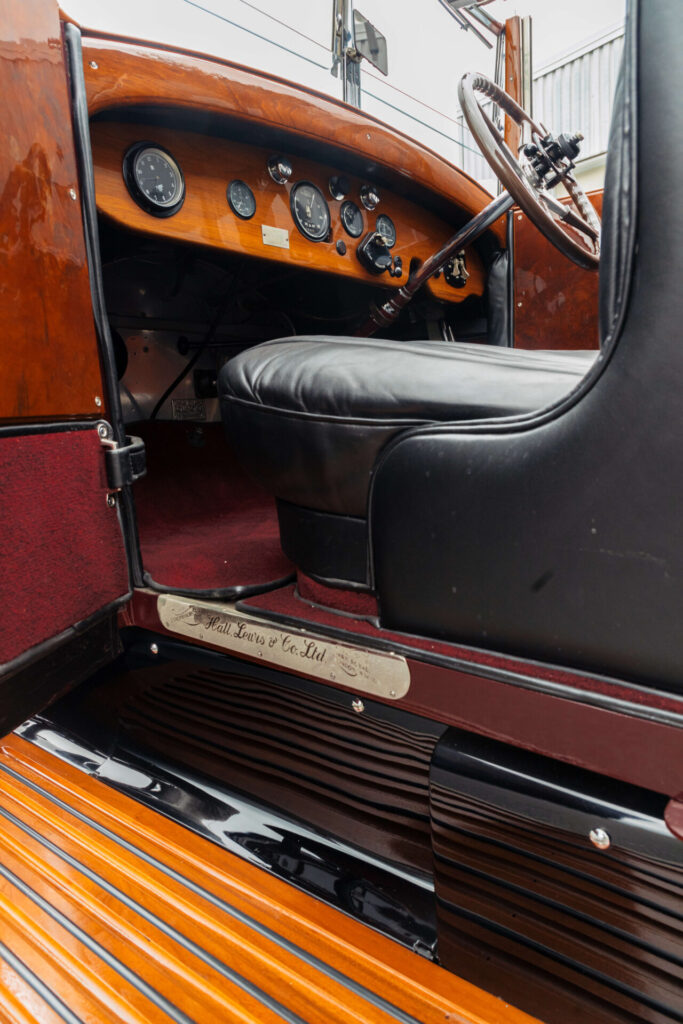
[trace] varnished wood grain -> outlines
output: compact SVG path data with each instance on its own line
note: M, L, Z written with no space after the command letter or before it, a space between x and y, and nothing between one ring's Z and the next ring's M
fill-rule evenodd
M505 23L505 91L519 104L523 106L522 85L521 21L518 15L507 19ZM513 154L517 154L521 137L521 128L511 117L505 115L504 141Z
M492 198L483 187L435 153L372 116L317 93L228 63L179 52L121 42L85 37L84 42L85 74L90 114L119 107L143 106L172 107L240 121L256 127L283 130L298 139L324 146L391 175L407 189L419 186L446 200L466 218L480 211ZM505 242L505 223L503 217L492 229L501 243Z
M598 272L581 269L562 254L548 241L519 209L515 208L512 213L514 228L514 287L515 347L527 349L597 349L599 345L598 320ZM602 211L603 190L597 190L587 194L598 214Z
M341 202L331 198L327 183L339 169L284 152L293 165L293 177L285 186L274 183L266 168L273 150L221 138L164 128L150 124L133 124L104 121L91 124L98 209L118 222L139 231L180 241L193 242L233 252L394 287L406 282L411 260L424 260L451 235L450 227L406 199L380 187L381 202L372 214L363 208L358 194L365 179L347 175L351 188L348 196L361 208L365 233L374 229L379 213L390 215L397 229L397 243L392 252L403 260L403 278L377 277L364 268L354 253L359 240L349 237L340 221ZM122 159L130 144L146 139L166 147L177 160L185 177L185 199L182 208L170 218L159 218L142 210L128 192L121 173ZM301 235L294 222L290 208L290 192L296 181L310 181L321 189L331 210L331 240L316 243ZM467 254L470 277L464 289L453 289L443 278L429 283L432 293L447 301L460 301L472 294L482 294L485 282L484 269L476 250L470 249ZM233 178L246 181L256 196L256 214L249 220L240 219L230 210L226 197L226 187ZM262 229L264 225L288 231L289 248L285 249L263 244ZM344 241L346 254L338 254L335 242Z
M2 372L0 376L0 421L79 418L101 414L94 396L104 396L93 318L79 201L70 198L70 188L79 191L57 5L51 0L1 0L0 5L0 137L0 335L2 339Z
M39 893L46 903L39 907L6 876L0 879L0 919L3 940L79 1018L93 1022L169 1020L135 979L147 984L198 1024L219 1020L244 1024L270 1024L282 1017L219 971L222 964L311 1024L387 1024L394 1017L321 968L326 964L425 1024L440 1024L450 1020L469 1024L533 1024L532 1019L294 888L16 737L11 737L0 752L0 811L15 815L14 822L2 817L0 856L4 870ZM70 922L135 974L124 977L78 934L72 935L46 911L51 906L59 908ZM33 996L28 1020L42 1021L43 1000ZM286 948L263 932L263 927L297 948ZM12 979L0 972L0 993ZM196 945L191 949L177 941L178 934ZM54 844L50 851L40 840L44 835ZM216 960L209 962L197 954L197 949ZM29 836L21 827L22 823L35 831Z

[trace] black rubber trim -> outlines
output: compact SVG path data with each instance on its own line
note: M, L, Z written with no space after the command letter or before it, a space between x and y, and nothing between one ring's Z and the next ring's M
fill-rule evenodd
M284 937L272 929L249 916L175 870L98 823L48 791L7 766L0 764L0 770L31 790L39 794L89 827L202 898L230 916L244 924L260 935L345 987L403 1024L422 1024L417 1019L401 1010L385 999ZM42 836L35 835L39 842L49 849L55 846ZM305 1024L301 1019L286 1012L288 1020L293 1020ZM56 852L65 860L70 856L55 847ZM85 874L90 870L75 862L75 866ZM174 937L185 944L190 942L174 932ZM124 901L127 897L115 889L116 897ZM193 952L205 959L209 954L199 953L193 948ZM25 832L31 828L20 823ZM95 876L99 884L108 885L102 882ZM9 814L0 809L0 814Z
M179 1024L193 1024L192 1020L111 953L78 925L11 871L0 863L0 875L70 934L77 939L118 974L127 981L156 1006ZM138 909L135 903L114 887L109 885L35 830L7 810L0 808L0 815L43 846L80 871L127 905Z
M63 1001L0 940L0 958L24 980L27 984L49 1007L57 1015L67 1024L84 1024L83 1020L69 1009Z
M680 713L634 703L599 692L585 690L565 684L529 676L467 660L428 651L396 642L376 638L331 626L325 626L292 616L285 615L238 601L235 609L251 616L258 616L277 624L306 631L324 637L338 639L362 647L401 654L409 660L422 662L509 684L530 690L646 720L683 729L683 699L680 699L681 709ZM572 668L572 673L588 680L628 689L637 694L661 696L669 701L679 699L670 693L643 687L631 682L586 673ZM550 670L568 671L564 666L537 662L528 658L528 663ZM511 659L518 656L505 655Z
M79 432L87 430L94 430L98 423L102 420L102 416L98 416L88 421L67 421L36 423L28 423L14 422L4 425L0 424L0 438L30 435L39 435L57 433Z
M66 23L63 28L69 78L74 139L79 175L81 205L94 320L99 344L109 412L114 439L121 447L126 445L126 433L119 391L115 352L110 330L104 295L92 154L91 148L86 88L84 79L81 34L80 29L72 23ZM124 540L131 574L135 586L142 586L142 565L134 504L130 487L123 487L119 502Z
M514 219L513 210L508 210L506 217L506 244L508 257L507 266L507 295L508 313L507 324L508 332L507 347L515 347L515 312L514 289L515 253L514 242Z
M129 592L105 606L86 618L68 627L63 631L28 649L10 661L0 664L0 678L5 681L34 662L52 653L66 642L71 639L81 635L102 620L108 617L130 600L133 592Z
M153 579L149 573L143 572L143 586L156 592L208 599L235 599L256 596L287 585L295 580L295 573L282 578L258 584L236 585L223 588L205 589L197 589L177 587L173 587L159 583Z
M168 924L162 919L62 849L57 845L7 810L0 808L0 815L44 847L64 861L210 967L291 1024L307 1024L303 1019L269 996L238 973ZM130 969L116 958L78 926L6 868L0 864L0 874L76 937L159 1008L180 1024L195 1024L192 1020Z

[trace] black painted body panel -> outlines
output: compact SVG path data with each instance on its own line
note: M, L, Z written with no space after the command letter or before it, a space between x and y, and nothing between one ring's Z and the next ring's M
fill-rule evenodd
M437 745L431 771L430 794L435 860L439 955L443 965L552 1024L683 1021L683 844L668 831L663 819L666 797L463 732L451 729ZM589 837L591 829L603 828L612 840L609 849L597 849Z

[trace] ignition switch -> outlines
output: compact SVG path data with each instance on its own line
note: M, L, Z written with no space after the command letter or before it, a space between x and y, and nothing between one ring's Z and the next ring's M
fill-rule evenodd
M381 274L390 269L392 265L392 256L384 238L379 232L374 231L367 234L358 245L356 254L360 262L373 274Z
M444 277L447 283L455 288L464 288L470 275L466 267L466 258L464 250L463 249L448 261L444 268Z

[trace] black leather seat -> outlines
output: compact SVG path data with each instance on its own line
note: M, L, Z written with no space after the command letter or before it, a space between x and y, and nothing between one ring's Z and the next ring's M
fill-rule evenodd
M225 426L249 472L276 497L297 506L339 516L366 518L371 472L378 454L390 438L402 431L427 423L499 418L533 411L553 403L572 389L594 361L596 352L542 352L433 341L401 342L374 338L322 337L297 337L265 342L242 353L221 368L219 390Z

